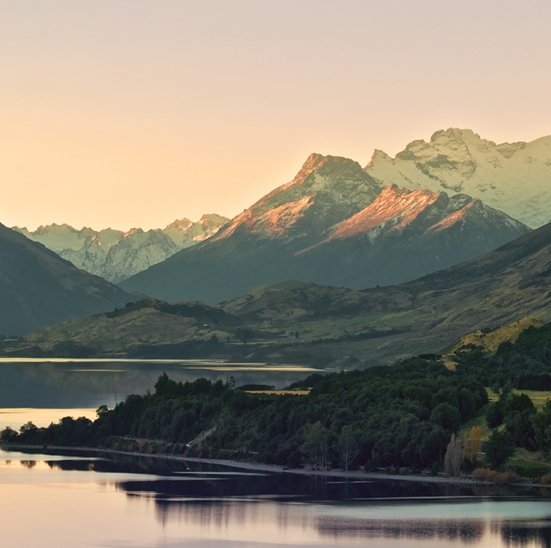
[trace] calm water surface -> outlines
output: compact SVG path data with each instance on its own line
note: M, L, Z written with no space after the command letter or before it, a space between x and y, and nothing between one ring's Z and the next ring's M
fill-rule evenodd
M2 546L54 548L88 547L143 548L184 546L193 548L370 546L383 548L444 547L551 547L551 494L547 491L512 492L502 488L488 489L392 482L348 481L240 471L157 459L138 459L103 456L33 454L0 450L0 517ZM104 403L111 407L131 393L150 391L163 370L176 380L193 380L199 377L226 381L233 375L238 385L252 383L285 386L313 372L307 368L273 367L257 364L227 364L216 362L168 361L163 362L75 360L0 361L0 428L9 425L16 428L29 420L42 427L66 415L94 417L95 409Z
M93 419L97 408L104 404L110 408L130 394L143 394L148 390L152 391L159 376L165 371L175 381L192 381L200 377L216 381L220 379L226 382L232 376L238 385L251 384L266 384L281 388L319 370L301 366L285 365L273 366L264 364L236 363L230 364L215 360L205 361L183 360L131 360L55 359L0 359L0 429L9 426L17 428L31 419L38 426L47 426L65 416L86 416Z
M551 547L551 494L535 490L517 494L515 499L509 491L478 491L463 487L409 484L405 482L336 481L279 474L256 473L152 459L140 459L32 454L0 450L0 514L3 546L59 548L80 547L225 547L294 547L363 546L386 548L395 547Z

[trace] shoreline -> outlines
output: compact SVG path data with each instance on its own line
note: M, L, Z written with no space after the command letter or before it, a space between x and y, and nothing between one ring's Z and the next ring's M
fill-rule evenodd
M373 472L335 470L314 470L306 468L291 469L280 465L272 465L257 463L249 463L227 459L217 459L193 457L187 457L169 454L149 454L145 453L88 447L52 446L45 447L38 445L8 444L0 444L0 449L28 449L57 452L71 451L109 454L145 458L154 458L162 460L172 460L180 462L200 463L234 468L252 471L279 474L288 474L317 477L328 477L346 479L361 479L385 481L408 481L413 482L473 486L504 485L520 487L534 487L551 489L551 485L544 485L527 481L522 483L498 484L487 481L478 481L470 478L460 477L446 477L390 474Z

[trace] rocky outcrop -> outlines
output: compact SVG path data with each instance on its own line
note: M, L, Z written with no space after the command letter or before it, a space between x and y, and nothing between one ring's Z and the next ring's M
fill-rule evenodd
M480 198L487 205L503 211L534 229L551 220L551 135L533 141L497 144L482 138L471 130L452 128L435 132L429 142L418 140L412 142L394 158L376 149L365 171L384 186L393 184L413 190L424 189L434 192L464 193L474 198Z

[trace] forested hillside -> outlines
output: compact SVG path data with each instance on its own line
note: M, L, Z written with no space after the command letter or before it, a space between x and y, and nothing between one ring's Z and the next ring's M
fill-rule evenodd
M164 375L159 378L153 394L130 396L111 411L100 409L95 423L82 419L63 422L45 429L24 428L17 441L49 444L109 444L110 437L121 436L161 440L184 447L188 455L219 456L247 453L258 461L297 466L303 461L320 467L359 464L371 469L381 466L409 466L426 469L443 459L451 434L487 403L487 394L482 384L448 370L435 360L415 358L393 366L308 378L301 385L313 386L308 395L279 395L251 394L220 381L213 384L205 379L183 384L174 382Z
M473 377L486 386L494 388L496 392L507 386L518 389L527 390L551 390L551 324L545 324L540 327L530 326L519 334L515 342L506 341L499 345L495 352L487 352L483 346L465 345L456 350L454 354L457 361L456 369L459 373Z
M393 365L324 375L317 373L291 386L284 392L264 390L262 386L236 387L231 379L227 382L199 379L193 382L177 383L164 374L156 382L154 394L131 395L110 411L105 405L98 409L96 420L66 418L46 428L38 428L31 423L24 425L19 433L7 427L0 435L0 441L49 445L93 446L142 451L160 451L189 456L239 458L294 467L306 464L323 469L330 467L364 467L367 471L383 467L402 467L437 472L444 469L452 475L484 464L499 470L518 448L539 453L527 461L512 461L513 470L528 462L532 473L543 475L551 470L544 460L551 455L551 400L539 400L537 407L528 395L518 390L544 389L551 380L551 323L536 327L530 326L492 350L482 345L458 343L452 353L428 354L399 361ZM489 385L497 394L496 400L489 403ZM492 332L474 334L483 342ZM480 453L484 439L485 458ZM449 360L456 359L455 370Z

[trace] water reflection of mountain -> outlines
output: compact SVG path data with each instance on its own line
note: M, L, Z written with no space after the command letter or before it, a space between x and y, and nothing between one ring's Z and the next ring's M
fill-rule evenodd
M152 390L159 376L164 372L177 381L192 381L200 377L215 381L219 379L226 381L232 375L238 384L266 384L282 387L306 376L308 372L283 367L277 368L266 368L260 365L254 369L254 365L243 366L202 362L191 363L126 362L11 362L0 361L0 408L21 407L38 407L51 408L98 407L103 404L111 406L133 393L142 394L148 390Z

